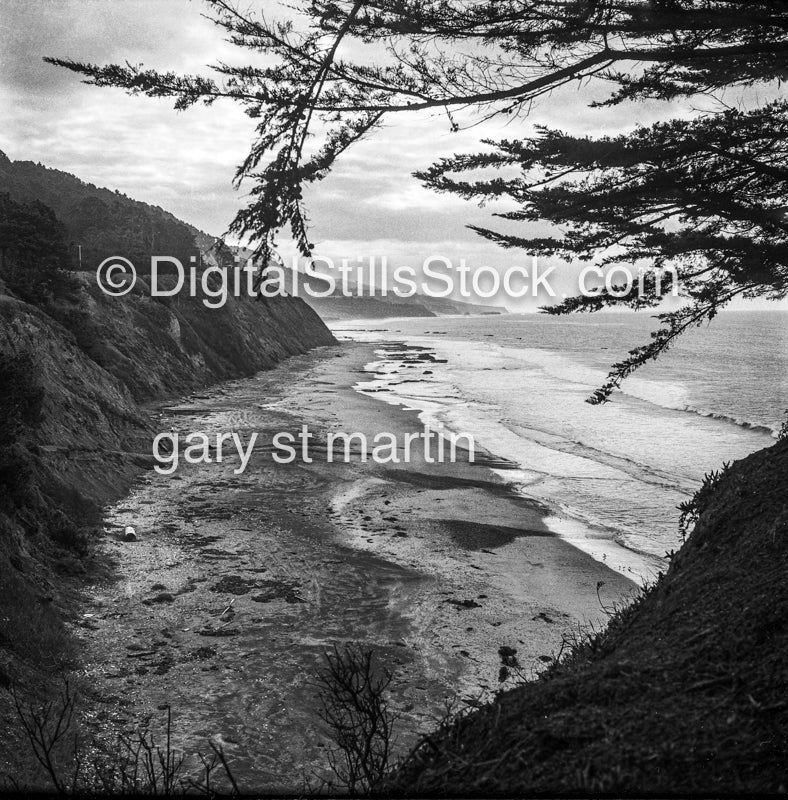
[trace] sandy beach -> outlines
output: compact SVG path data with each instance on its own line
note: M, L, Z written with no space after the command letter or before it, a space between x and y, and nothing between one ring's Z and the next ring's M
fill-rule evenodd
M129 496L106 511L107 550L115 565L114 579L89 587L79 628L86 660L80 677L89 699L87 724L97 732L132 726L149 714L159 721L171 704L177 746L189 754L193 768L210 740L224 747L242 788L293 791L326 775L326 733L318 719L314 674L334 643L359 642L375 650L381 662L394 672L391 703L399 714L397 750L404 754L433 725L449 700L498 689L499 646L514 646L526 671L534 673L560 651L563 636L582 625L601 625L613 603L635 594L636 585L551 533L542 521L547 510L509 493L489 465L504 466L482 452L474 462L429 463L416 451L408 464L363 463L357 448L348 462L321 458L331 432L391 433L399 437L421 429L415 412L389 405L353 389L375 357L371 345L350 344L320 349L249 379L225 384L159 410L158 431L259 434L245 472L236 475L240 460L226 449L222 463L191 465L182 461L173 476L149 472ZM273 437L281 431L299 432L305 424L312 435L310 462L275 463ZM121 542L124 527L134 526L139 541Z

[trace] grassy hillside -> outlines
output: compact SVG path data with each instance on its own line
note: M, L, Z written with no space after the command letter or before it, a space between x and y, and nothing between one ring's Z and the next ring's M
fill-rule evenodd
M788 441L782 441L735 464L698 495L699 522L663 577L634 605L614 615L605 631L582 641L537 680L499 695L493 703L446 725L419 748L396 775L390 790L408 795L609 795L772 794L788 790L788 548Z

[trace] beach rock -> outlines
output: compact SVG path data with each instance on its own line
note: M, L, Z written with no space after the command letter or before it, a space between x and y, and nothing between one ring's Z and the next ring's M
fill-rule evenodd
M193 650L190 654L190 658L193 660L206 660L215 656L217 651L216 648L212 647L203 646Z
M160 592L151 598L147 598L142 601L144 605L150 605L173 602L175 598L173 594L169 592Z
M481 604L477 603L475 600L471 599L458 600L453 598L448 598L445 602L452 604L459 608L469 609L481 607Z
M247 579L237 575L229 575L221 578L211 589L211 591L236 595L243 595L249 593L252 589L257 588L258 583L254 580Z
M306 600L301 597L297 592L297 585L289 582L288 581L265 581L260 584L261 592L251 598L254 602L265 603L281 599L288 603L306 603Z

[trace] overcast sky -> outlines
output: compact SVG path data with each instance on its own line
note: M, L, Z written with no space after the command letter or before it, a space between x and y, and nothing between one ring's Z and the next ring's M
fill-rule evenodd
M176 113L168 100L127 96L123 91L83 85L75 74L42 62L44 54L98 63L129 62L162 69L207 73L206 65L221 59L242 64L244 54L222 40L220 30L200 15L204 8L198 0L0 0L0 107L3 111L0 147L12 160L33 160L162 207L211 234L222 234L244 197L230 185L234 171L248 150L254 123L230 102ZM580 132L612 132L655 121L667 113L662 104L644 104L605 111L587 109L576 88L544 100L528 118L509 125L497 122L451 134L445 116L402 115L350 151L337 165L333 173L306 197L318 252L337 258L371 254L388 256L394 263L421 263L428 255L441 254L455 261L464 256L474 266L489 264L502 268L529 261L524 255L500 250L465 228L467 222L490 224L492 210L425 190L409 173L453 152L471 152L482 136L527 136L534 122L548 123ZM262 0L268 17L283 13L277 0Z

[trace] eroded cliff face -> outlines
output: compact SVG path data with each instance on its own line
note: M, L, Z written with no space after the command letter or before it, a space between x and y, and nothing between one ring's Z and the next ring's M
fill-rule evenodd
M186 290L171 298L152 298L148 279L141 275L129 294L119 298L106 296L97 285L94 276L81 272L79 298L77 304L52 311L74 334L82 350L96 363L124 384L138 403L175 395L220 381L249 375L272 367L285 358L319 346L335 343L334 338L316 313L300 299L287 297L260 299L228 297L223 307L211 308L203 304L204 296L191 297Z
M17 434L15 443L19 460L26 460L35 469L30 482L54 505L65 505L67 513L77 517L83 504L100 504L112 494L119 478L133 469L137 462L128 455L144 452L150 429L145 414L139 410L127 387L93 360L81 349L72 333L43 311L8 295L0 294L0 354L6 358L24 358L22 369L32 368L32 381L40 402L38 413ZM20 388L4 387L8 391L16 393L20 403L27 405L33 401Z
M319 316L300 300L287 297L259 300L229 297L221 308L210 308L186 289L172 298L152 297L148 266L155 255L177 258L189 272L191 263L213 268L215 282L234 264L227 246L160 209L32 162L12 162L0 152L0 220L3 229L0 258L0 749L19 755L25 748L10 689L12 684L41 700L78 661L64 620L89 624L75 615L78 594L86 584L108 575L112 567L94 546L101 533L101 506L124 495L146 467L153 466L154 411L151 405L221 381L248 376L313 347L335 343ZM109 297L98 287L95 269L105 258L118 255L133 261L140 275L133 290L123 297Z
M150 455L150 428L147 416L137 405L176 396L225 380L251 375L311 348L336 342L318 316L299 299L281 297L263 301L229 298L224 308L207 309L198 298L184 297L165 303L151 297L143 278L126 297L107 297L86 272L77 275L78 286L70 298L37 307L0 292L0 353L7 356L27 355L44 395L40 421L25 436L39 457L50 461L55 476L64 479L75 491L99 502L114 493L115 472L126 472L129 463L140 464L140 454ZM101 463L94 492L85 472L92 459Z
M144 468L152 465L153 412L147 404L176 397L220 381L251 375L292 355L336 341L317 315L299 299L284 297L262 301L230 298L222 309L207 309L200 299L184 296L165 302L152 297L143 278L127 297L108 297L96 286L94 274L77 273L68 296L34 305L17 297L0 280L0 369L2 385L0 432L0 669L0 687L67 645L58 628L58 619L69 610L68 594L93 567L90 528L100 522L100 506L125 493ZM26 630L37 625L47 631L48 642L26 637Z

